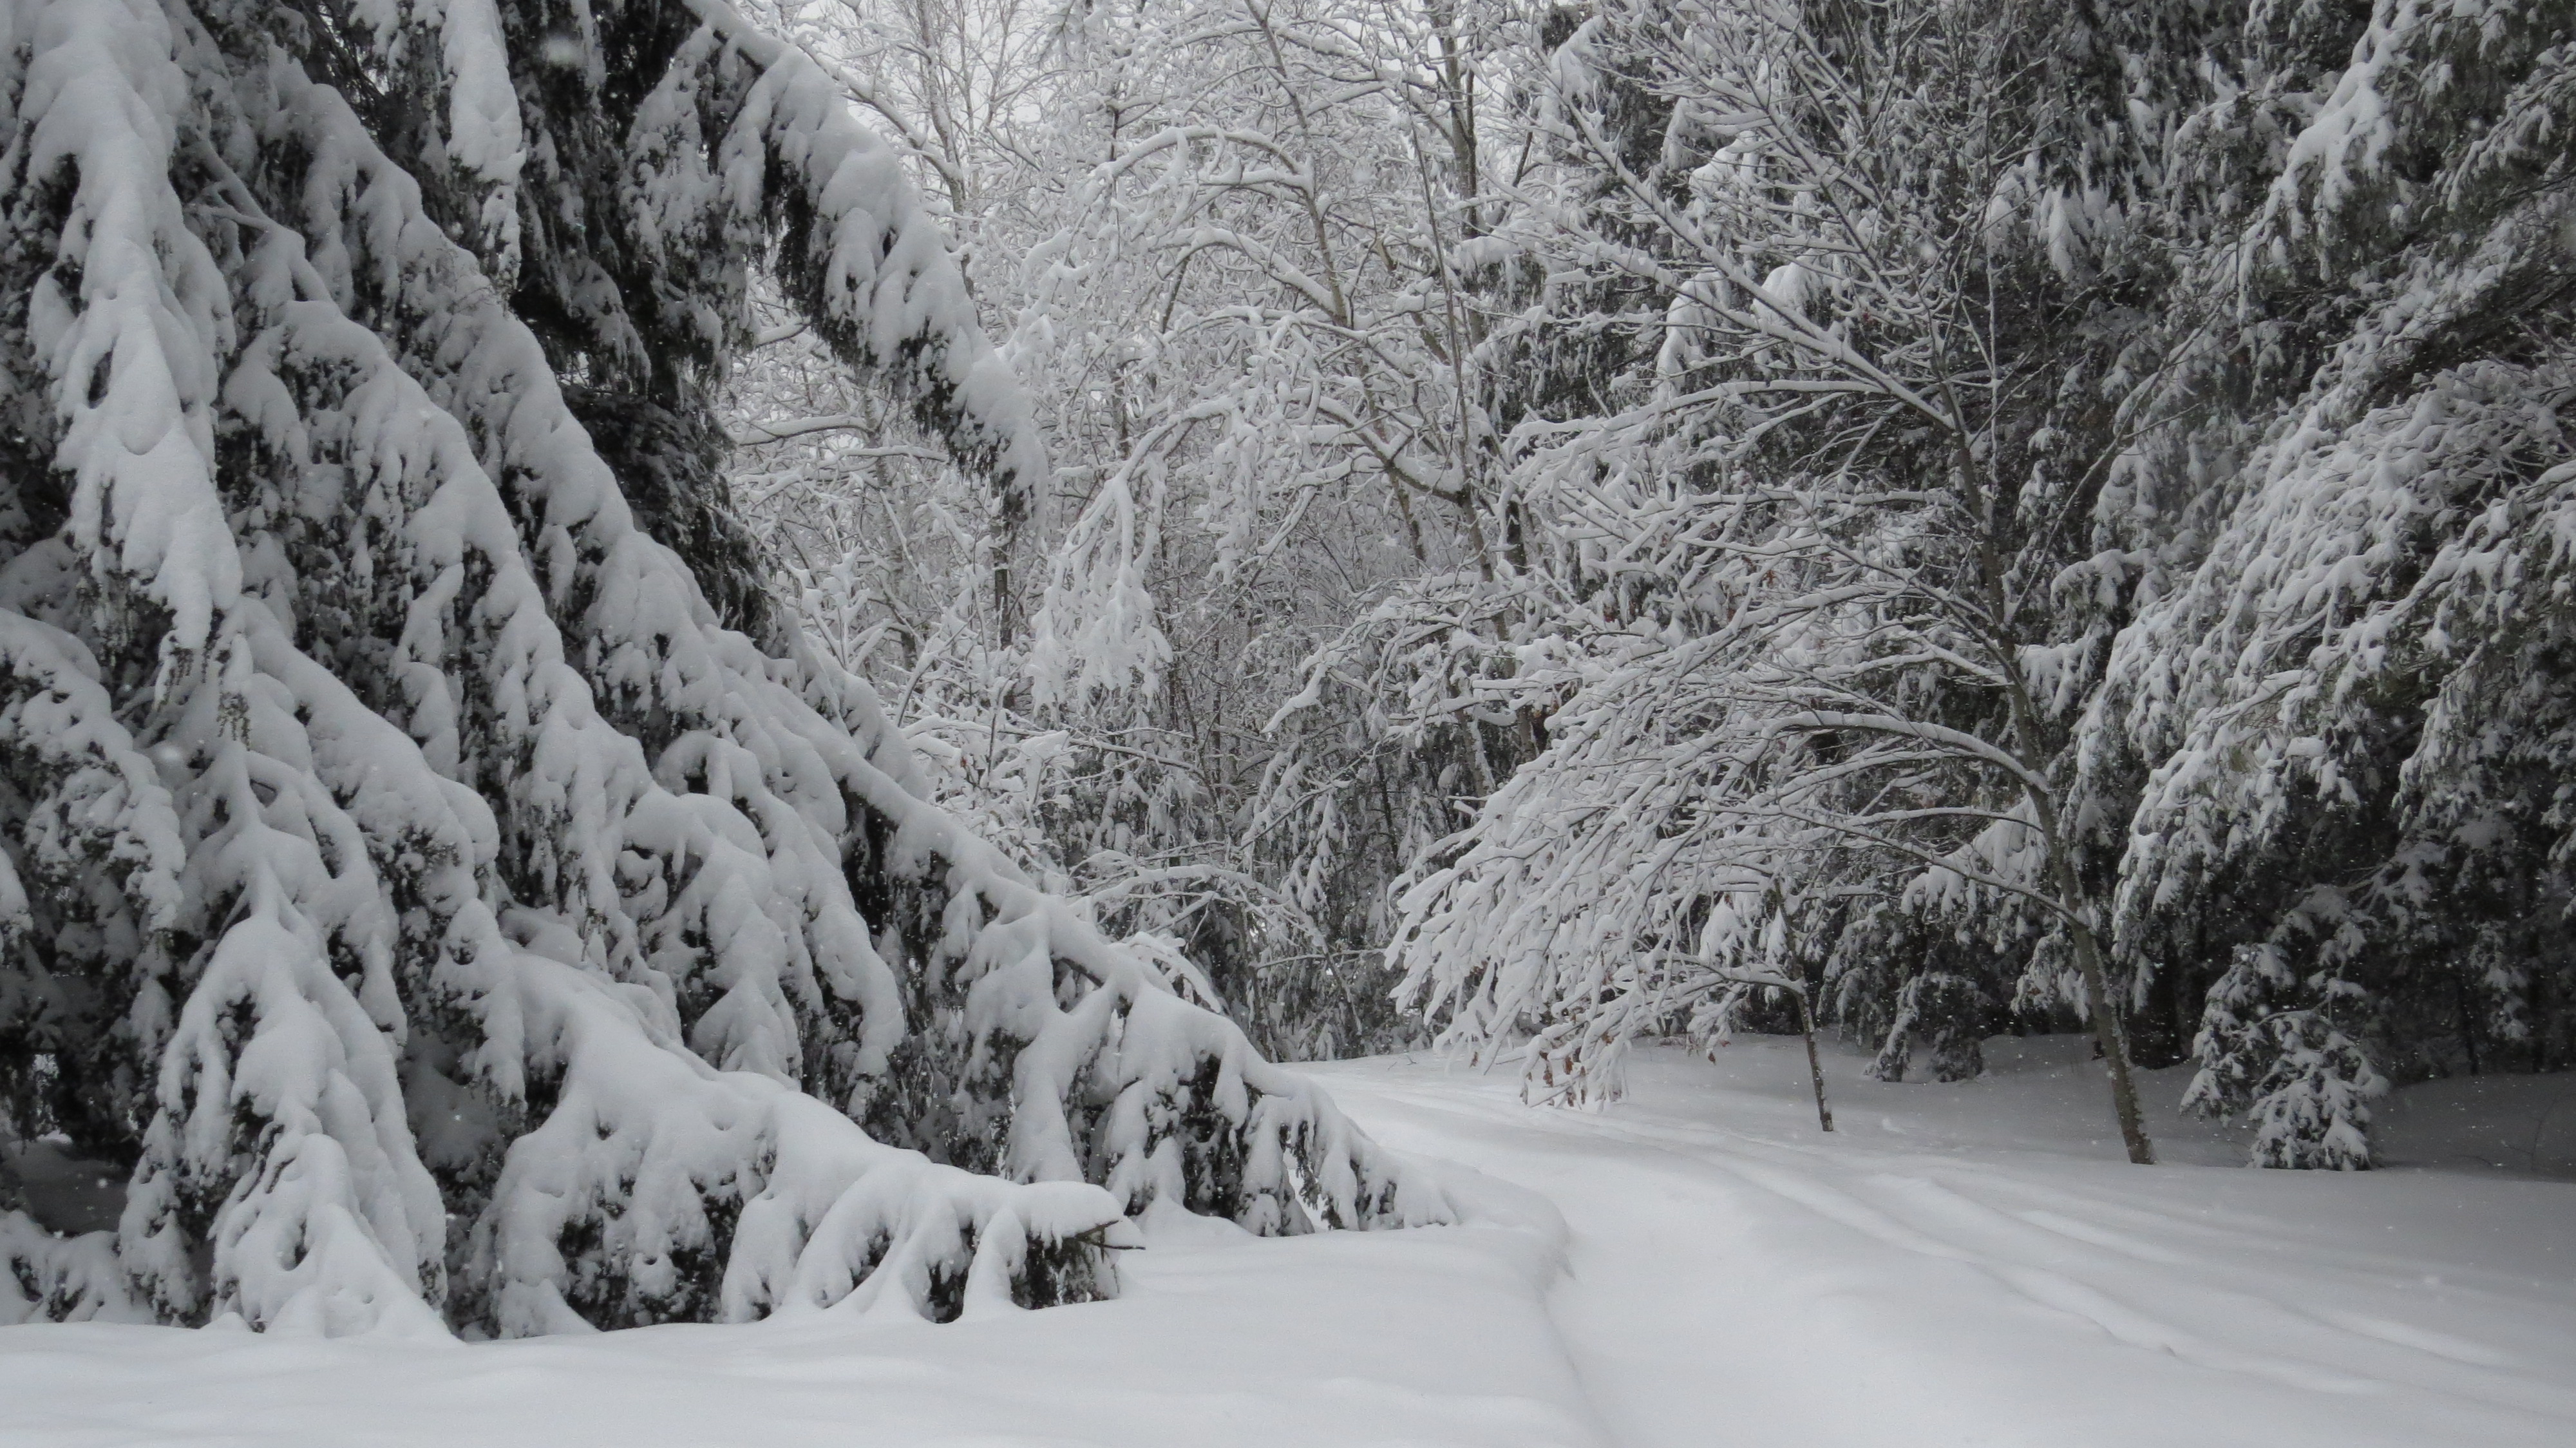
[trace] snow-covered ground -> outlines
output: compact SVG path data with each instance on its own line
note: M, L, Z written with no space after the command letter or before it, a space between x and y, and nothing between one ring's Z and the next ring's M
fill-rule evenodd
M1988 1077L1953 1086L1869 1083L1845 1052L1829 1063L1838 1132L1820 1135L1796 1043L1741 1039L1715 1064L1649 1051L1631 1065L1629 1101L1602 1116L1528 1112L1508 1082L1411 1062L1361 1061L1316 1070L1350 1112L1388 1145L1460 1158L1552 1198L1571 1226L1570 1271L1551 1303L1589 1395L1621 1448L1712 1445L2262 1445L2266 1448L2576 1444L2576 1181L2477 1164L2511 1157L2567 1165L2576 1143L2576 1075L2440 1085L2402 1095L2390 1120L2388 1169L2350 1175L2247 1170L2232 1134L2151 1113L2166 1167L2139 1169L2124 1162L2100 1076L2076 1039L1988 1042ZM2180 1097L2174 1073L2147 1073L2151 1103Z
M368 1341L288 1341L246 1333L97 1325L0 1328L0 1443L12 1448L135 1445L264 1448L783 1448L1036 1448L1040 1445L1302 1448L1325 1444L1491 1445L1495 1448L1584 1448L1601 1442L1540 1303L1550 1266L1542 1233L1499 1226L1261 1241L1227 1225L1186 1219L1156 1232L1148 1250L1125 1254L1126 1295L1117 1301L932 1324L823 1315L737 1327L665 1326L594 1336L479 1345Z
M1383 1142L1478 1168L1454 1177L1488 1220L1464 1228L1262 1241L1189 1219L1158 1223L1120 1301L932 1325L826 1315L740 1328L679 1327L495 1345L291 1341L233 1333L102 1326L0 1328L0 1442L12 1448L106 1445L616 1445L1287 1445L1434 1444L1481 1448L1923 1445L2552 1445L2576 1443L2576 1076L2447 1083L2405 1093L2386 1122L2387 1170L2352 1176L2249 1171L2223 1131L2156 1118L2169 1165L2149 1172L2121 1162L2098 1079L2074 1041L1990 1042L1988 1078L1961 1086L1869 1084L1846 1053L1831 1061L1839 1132L1817 1133L1795 1043L1743 1039L1714 1064L1648 1051L1633 1064L1631 1100L1605 1113L1535 1112L1516 1104L1508 1078L1402 1059L1308 1068ZM2151 1099L2171 1102L2179 1082L2150 1078Z

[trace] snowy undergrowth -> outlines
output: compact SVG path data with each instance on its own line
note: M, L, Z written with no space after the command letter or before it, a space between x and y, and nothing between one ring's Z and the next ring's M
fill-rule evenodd
M1119 1299L1030 1313L988 1302L943 1327L851 1306L723 1329L684 1325L433 1350L370 1338L326 1340L101 1324L0 1328L0 1392L13 1448L63 1448L112 1436L172 1445L259 1443L295 1448L612 1443L640 1448L754 1441L767 1445L1116 1445L1120 1448L1309 1448L1318 1443L1452 1445L1456 1448L1600 1448L1603 1442L1541 1300L1558 1258L1547 1211L1503 1188L1452 1178L1471 1220L1459 1226L1404 1233L1331 1233L1263 1240L1206 1218L1149 1213L1146 1250L1120 1254L1125 1288Z

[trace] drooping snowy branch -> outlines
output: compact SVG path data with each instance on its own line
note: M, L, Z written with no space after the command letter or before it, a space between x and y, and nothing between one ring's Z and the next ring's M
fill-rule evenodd
M0 895L0 1048L56 1085L33 1119L140 1162L115 1241L22 1250L22 1217L0 1223L49 1315L132 1311L289 1330L526 1333L875 1303L947 1317L977 1293L1035 1306L1112 1291L1104 1248L1177 1137L1207 1148L1152 1180L1271 1231L1446 1219L1450 1209L1148 966L1039 893L942 815L869 690L787 632L779 655L724 626L674 524L725 515L575 415L620 407L686 433L692 384L660 362L621 377L632 342L668 329L716 368L742 342L745 255L774 235L799 256L811 324L910 396L964 458L1010 489L1044 472L1019 392L975 324L953 263L893 164L798 55L765 44L717 6L631 113L636 157L592 239L636 284L555 250L554 216L519 233L525 292L505 296L496 222L451 240L453 175L415 175L442 156L514 207L602 192L566 171L565 118L494 97L528 65L489 5L369 14L390 64L439 23L443 60L407 71L447 125L401 162L317 63L229 13L29 0L5 12L30 59L9 81L12 229L53 261L34 271L21 346L49 379L36 427L64 484L15 479L0 621L10 774ZM534 329L512 308L581 276L606 286ZM1102 1119L1082 1092L1129 1089L1127 1113ZM1012 961L971 992L961 961ZM1092 982L1059 1000L1056 968Z

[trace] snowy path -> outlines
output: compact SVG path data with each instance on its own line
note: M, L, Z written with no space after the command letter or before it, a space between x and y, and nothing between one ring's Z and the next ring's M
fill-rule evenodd
M1602 1116L1526 1110L1505 1081L1413 1063L1366 1062L1315 1068L1353 1115L1388 1144L1462 1161L1553 1199L1571 1225L1570 1272L1551 1304L1588 1394L1620 1448L1914 1443L2012 1445L2552 1445L2576 1444L2576 1183L2402 1168L2356 1176L2252 1172L2230 1165L2241 1148L2165 1119L2169 1166L2143 1172L2098 1138L2099 1086L2086 1066L2038 1063L1962 1087L1880 1086L1836 1070L1842 1132L1817 1134L1800 1061L1775 1042L1742 1042L1721 1066L1651 1056L1637 1067L1632 1101Z

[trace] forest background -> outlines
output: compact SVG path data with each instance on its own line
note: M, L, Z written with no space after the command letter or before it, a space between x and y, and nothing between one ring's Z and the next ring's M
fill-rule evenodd
M1630 1039L1829 1024L1877 1048L1876 1074L1969 1078L1995 1031L2095 1030L2133 1155L2147 1155L2125 1067L2193 1061L2192 1106L2254 1118L2264 1164L2366 1166L2369 1105L2394 1079L2564 1067L2576 1045L2568 593L2576 499L2567 432L2576 33L2561 3L1608 3L1592 6L1309 0L1047 6L1001 0L835 1L767 11L897 138L960 242L980 315L1032 392L1057 470L1025 508L998 502L782 325L730 380L731 486L785 592L930 760L942 799L1117 933L1191 962L1251 1036L1281 1058L1325 1058L1438 1039L1519 1060L1537 1099L1607 1095Z

